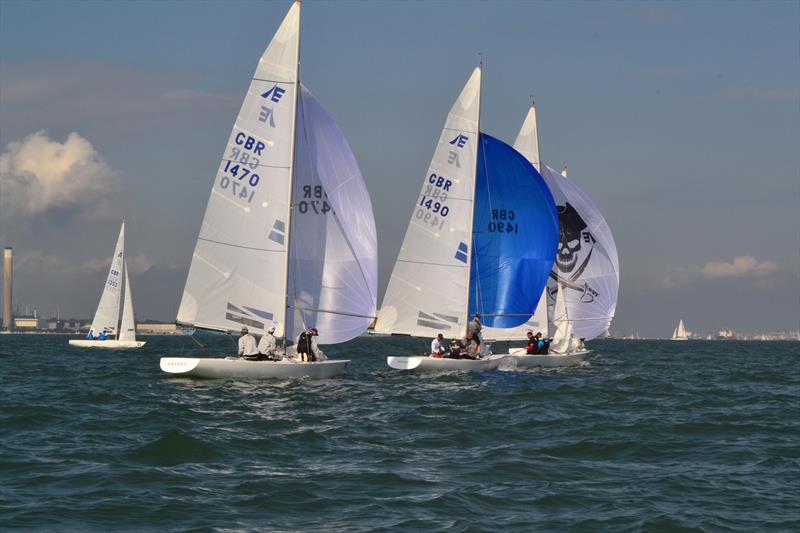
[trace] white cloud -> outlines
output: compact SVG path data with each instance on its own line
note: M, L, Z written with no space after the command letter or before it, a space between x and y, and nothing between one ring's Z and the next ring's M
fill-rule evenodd
M74 132L69 134L64 144L49 138L44 131L31 134L22 141L13 141L8 144L7 149L0 157L0 183L5 211L16 214L37 215L54 211L71 214L99 215L108 211L110 200L119 183L119 173L110 167L89 141Z
M720 262L712 261L700 266L678 268L665 276L660 280L659 285L664 288L671 288L688 285L704 281L711 281L736 278L762 281L778 271L779 266L776 262L768 260L763 261L751 256L738 256L729 262Z
M126 255L125 259L130 275L136 275L141 274L147 271L156 265L155 261L144 253L137 255ZM111 266L111 256L103 259L93 259L85 261L80 265L82 269L97 271L105 271Z
M723 93L729 98L740 100L749 100L771 102L796 102L800 101L800 91L796 90L778 89L765 89L749 85L747 86L739 86L730 88Z
M751 256L739 256L734 258L732 262L708 262L702 268L701 273L703 278L712 280L715 279L769 276L777 271L778 265L772 261L761 261Z

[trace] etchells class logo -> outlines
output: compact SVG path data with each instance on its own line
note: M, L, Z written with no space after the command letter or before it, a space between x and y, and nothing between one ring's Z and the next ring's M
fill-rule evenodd
M580 302L592 302L599 293L587 283L578 281L591 260L596 241L584 220L571 204L565 201L565 205L557 205L560 230L558 249L556 256L556 270L550 276L569 289L581 292ZM549 290L551 297L555 298L557 288Z

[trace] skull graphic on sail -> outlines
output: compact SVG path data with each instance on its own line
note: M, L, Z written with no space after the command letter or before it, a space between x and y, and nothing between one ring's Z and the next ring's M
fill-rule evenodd
M587 225L574 207L567 202L562 206L557 206L560 225L560 233L559 244L556 259L556 265L561 275L558 277L566 277L570 280L576 279L583 272L591 257L595 240L590 231L586 231ZM580 259L580 266L576 269Z

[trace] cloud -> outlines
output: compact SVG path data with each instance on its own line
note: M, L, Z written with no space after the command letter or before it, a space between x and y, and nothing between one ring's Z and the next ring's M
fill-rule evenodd
M679 268L663 277L658 284L663 288L673 288L692 284L704 281L711 281L727 279L746 279L763 281L778 271L779 266L776 262L767 260L762 261L750 256L738 256L729 262L708 262L701 266Z
M156 261L143 253L138 255L126 255L125 260L127 264L130 275L137 275L146 272L156 265ZM103 259L93 259L85 261L80 265L82 269L94 271L105 271L111 266L111 257Z
M20 136L20 132L35 129L66 131L77 129L91 132L138 133L164 127L197 125L206 123L221 113L229 119L241 99L241 93L236 96L205 92L196 88L199 83L196 76L188 72L147 70L119 65L90 62L58 62L23 64L5 62L0 65L0 108L3 114L4 134Z
M768 102L800 102L800 91L796 90L768 89L764 89L753 86L738 86L727 89L724 93L726 97L737 100L748 100Z
M110 167L89 141L74 132L69 134L64 144L49 138L45 132L40 131L30 135L23 140L10 142L6 150L0 157L0 184L5 213L16 215L64 214L74 216L79 214L93 216L106 214L109 210L112 195L119 187L119 173Z

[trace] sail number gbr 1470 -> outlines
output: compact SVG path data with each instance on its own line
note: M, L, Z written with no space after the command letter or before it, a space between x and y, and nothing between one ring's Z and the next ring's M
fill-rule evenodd
M452 181L435 173L431 173L427 179L427 184L422 194L415 213L415 218L424 223L439 229L443 228L446 218L449 213L449 208L446 204L449 190L452 185Z
M259 184L261 179L259 175L252 171L258 168L259 160L258 156L263 156L262 151L266 148L266 144L239 131L234 137L234 141L237 146L232 147L232 152L226 161L219 180L219 188L230 191L232 195L250 203L255 195L255 189Z

